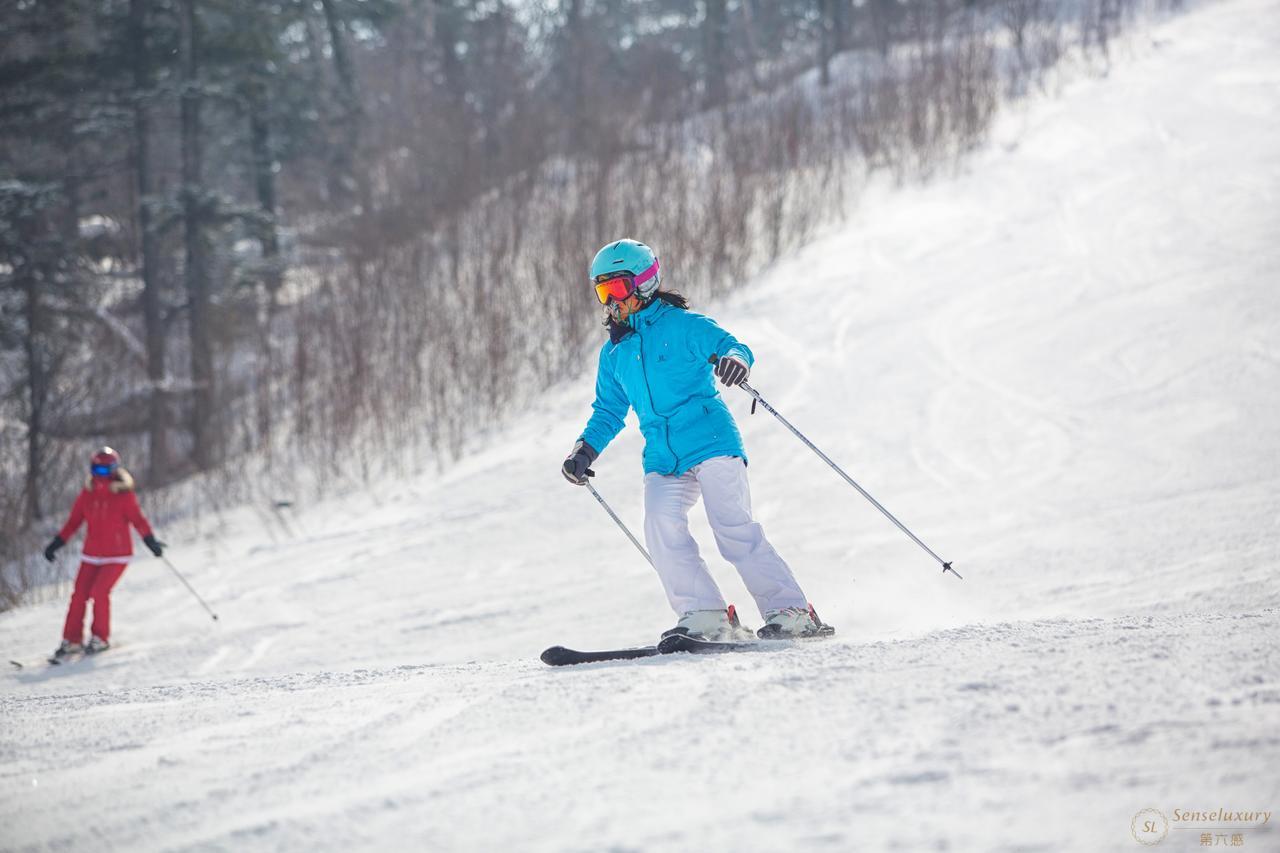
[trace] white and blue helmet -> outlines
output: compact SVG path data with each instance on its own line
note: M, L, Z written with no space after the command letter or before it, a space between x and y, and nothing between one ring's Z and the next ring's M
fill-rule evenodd
M646 244L630 239L622 239L608 244L599 250L589 268L591 280L593 284L616 277L620 274L629 275L634 280L635 292L647 300L658 290L660 282L659 265L656 253Z

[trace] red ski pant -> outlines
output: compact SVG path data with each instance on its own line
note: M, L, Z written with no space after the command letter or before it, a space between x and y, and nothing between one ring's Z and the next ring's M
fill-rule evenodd
M63 639L76 643L83 643L83 629L86 606L89 599L94 602L91 634L109 641L110 629L110 591L118 581L127 567L126 563L98 565L82 562L77 575L64 626Z

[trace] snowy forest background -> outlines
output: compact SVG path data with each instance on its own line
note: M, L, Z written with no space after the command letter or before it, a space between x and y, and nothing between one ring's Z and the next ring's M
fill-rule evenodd
M1178 0L779 0L570 0L520 3L497 0L10 0L0 21L0 598L2 609L48 578L36 554L80 484L88 450L100 443L115 445L147 491L153 518L250 501L305 500L308 491L446 464L503 415L577 369L599 321L583 271L596 246L625 232L659 247L670 284L698 301L722 293L848 211L869 173L908 181L947 169L982 139L1001 101L1046 84L1048 71L1067 55L1106 65L1112 37L1139 13L1176 8Z

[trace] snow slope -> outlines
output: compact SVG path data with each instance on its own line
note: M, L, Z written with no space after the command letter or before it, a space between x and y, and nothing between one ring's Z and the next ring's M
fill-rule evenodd
M157 561L139 560L115 594L116 650L68 668L29 668L0 675L0 849L438 849L623 850L766 849L1135 850L1134 813L1155 807L1171 822L1163 849L1196 850L1207 824L1174 821L1174 809L1280 810L1280 585L1273 572L1280 548L1280 3L1223 0L1158 27L1110 72L1008 114L963 175L922 189L875 189L848 221L712 311L758 353L753 385L966 576L949 577L763 412L749 418L745 394L728 396L745 430L758 515L838 637L826 643L717 658L671 658L553 670L536 661L547 644L593 647L642 642L671 623L656 578L590 498L556 473L590 404L590 371L447 474L330 501L283 526L264 527L249 510L224 519L220 537L171 552L223 618L214 625ZM640 524L640 442L632 429L599 460L597 486L631 524ZM0 615L0 643L9 658L36 660L56 643L63 607L57 602ZM1248 849L1280 849L1275 817L1259 828L1235 826ZM713 549L707 555L730 600L750 600Z

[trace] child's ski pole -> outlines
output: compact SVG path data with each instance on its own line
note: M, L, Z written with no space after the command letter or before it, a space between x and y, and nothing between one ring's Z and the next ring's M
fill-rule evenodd
M214 621L218 621L218 616L199 595L180 572L173 565L167 557L160 555L160 557L166 565L180 580L197 600L211 616Z

